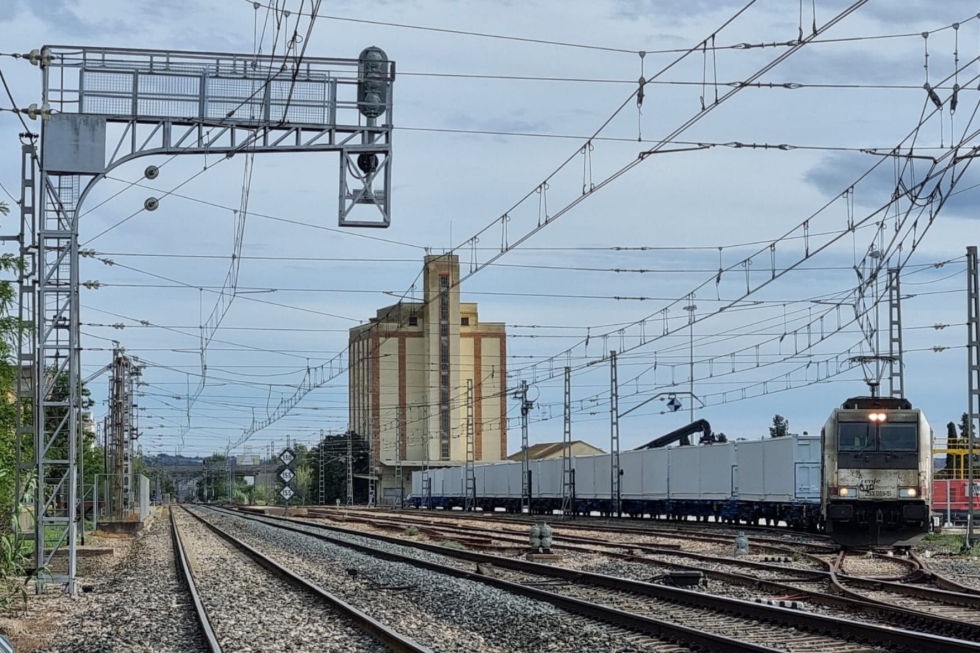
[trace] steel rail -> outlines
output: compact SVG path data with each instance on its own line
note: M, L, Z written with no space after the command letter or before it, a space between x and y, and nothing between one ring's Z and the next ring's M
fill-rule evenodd
M620 526L607 523L597 524L571 523L565 519L553 522L553 527L557 529L605 531L631 535L643 535L695 539L701 541L730 544L731 538L682 528L669 530L655 528ZM427 511L424 518L444 520L455 519L466 519L494 523L501 523L525 526L531 524L531 519L522 519L511 517L501 517L479 516L472 513L448 514L433 514L438 511ZM753 541L759 548L784 549L790 545L807 547L825 552L836 552L840 549L836 544L813 542L790 542L768 537L754 537ZM724 524L718 523L716 528L727 528L737 530L765 529L769 527ZM532 519L548 519L548 515L540 516L530 515ZM785 532L789 534L795 533L787 528ZM314 509L319 511L325 508L319 506ZM336 511L335 507L325 509ZM652 520L649 523L660 523ZM419 519L424 519L420 514Z
M176 519L172 507L170 511L171 531L176 561L179 573L190 593L198 623L204 636L206 647L212 653L223 653L220 645L211 625L209 616L201 600L194 580L186 550L184 549Z
M778 653L776 649L705 632L689 627L550 592L546 590L517 583L407 556L291 527L284 523L268 523L252 515L220 509L220 511L240 518L252 520L285 530L298 533L386 560L410 564L420 568L493 586L511 593L546 602L567 611L666 640L682 642L689 646L718 653ZM445 547L433 546L433 551L445 554ZM491 562L497 561L497 556L487 556Z
M299 524L309 528L355 536L426 551L471 562L489 564L522 572L553 577L705 608L760 621L785 624L812 632L844 638L854 638L877 642L900 649L921 650L942 650L948 653L979 652L980 645L971 641L842 619L720 596L598 574L413 541L323 524L305 522L290 518L262 516L223 509L217 509L223 513L301 534L380 557L490 584L508 583L507 589L523 593L541 590L453 567L438 564L298 528L292 524ZM924 613L896 609L896 613L906 612L920 624L929 616ZM940 619L934 621L948 627L964 626L959 622ZM555 603L555 596L563 600L569 598L547 593L545 600ZM678 624L660 622L672 628L677 628ZM722 650L715 644L707 650ZM592 605L592 609L605 607Z
M962 594L980 595L980 588L962 584L943 575L931 568L927 561L913 552L910 554L919 564L924 573L941 589Z
M846 590L839 581L850 581L872 589L889 589L912 596L964 607L974 607L974 601L980 597L933 590L929 588L892 582L887 579L858 577L831 571L793 568L770 563L721 557L634 544L610 544L605 541L559 535L553 548L602 555L634 563L700 572L707 578L771 591L780 596L791 595L826 606L856 611L903 625L913 624L920 628L942 633L953 633L959 638L980 640L980 625L934 614L920 610L898 606ZM776 572L800 575L793 578L771 579L642 557L629 553L599 550L593 547L559 543L560 540L594 543L602 546L662 555L684 557L703 562L718 563ZM443 533L455 528L465 532L491 533L499 541L526 543L526 538L520 538L508 531L509 535L502 536L489 529L445 524L432 529L429 534L466 543L466 539ZM401 530L408 521L400 522L397 516L374 519L348 516L348 520L376 527ZM800 588L786 583L812 583L822 581L830 583L839 593L833 594ZM911 567L914 573L906 578L929 579L928 574L920 569L920 561L897 558L883 558ZM814 556L808 556L820 564L829 566L831 562ZM428 529L420 528L419 533L425 533ZM328 518L333 520L338 518L331 514ZM484 545L483 550L495 550Z
M338 597L275 562L247 544L185 507L185 511L222 539L239 551L245 554L260 566L289 583L307 591L325 602L349 618L362 630L379 641L395 653L434 653L431 649L421 645L381 623Z

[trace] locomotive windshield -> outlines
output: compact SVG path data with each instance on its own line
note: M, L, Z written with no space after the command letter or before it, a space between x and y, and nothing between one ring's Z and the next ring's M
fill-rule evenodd
M918 450L917 434L918 428L916 423L882 423L878 424L866 421L839 422L838 447L840 451L862 452L869 451L898 452L913 452Z
M875 433L874 426L868 422L864 421L860 422L841 422L839 425L839 449L843 451L870 451L875 449Z
M913 423L884 423L878 426L879 434L879 450L884 451L917 451L917 425Z

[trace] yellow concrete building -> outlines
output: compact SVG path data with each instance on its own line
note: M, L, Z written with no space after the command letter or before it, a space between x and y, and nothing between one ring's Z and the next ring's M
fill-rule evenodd
M480 321L476 304L459 302L459 264L457 255L426 255L424 262L422 302L405 302L380 309L372 320L350 330L349 420L353 430L372 438L374 471L377 481L377 500L389 503L410 492L412 471L421 469L426 458L433 467L465 463L468 409L467 386L472 383L473 429L476 461L492 462L505 459L507 450L506 339L505 324Z

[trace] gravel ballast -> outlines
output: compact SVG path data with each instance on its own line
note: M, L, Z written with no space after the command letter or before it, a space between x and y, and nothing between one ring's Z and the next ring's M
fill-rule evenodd
M307 591L296 588L238 553L194 518L181 512L176 513L185 549L195 564L194 577L197 588L223 651L275 653L302 651L329 651L333 653L381 653L387 649L360 629L350 620Z
M680 651L677 646L625 633L605 624L567 613L546 603L511 594L480 583L438 574L403 563L387 561L249 519L208 510L201 512L208 520L294 571L306 577L396 630L440 652L451 653L491 652L602 651L625 653L644 651ZM379 549L387 549L444 564L452 562L439 555L357 537L339 535Z
M150 522L144 530L137 534L127 557L112 568L107 576L81 580L83 590L72 604L67 617L60 622L56 642L43 649L43 653L126 653L151 651L155 653L193 653L206 651L198 629L188 594L178 579L169 525L163 512Z

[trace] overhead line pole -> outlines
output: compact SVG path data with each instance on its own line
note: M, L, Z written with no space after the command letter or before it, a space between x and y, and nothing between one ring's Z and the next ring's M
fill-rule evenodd
M980 417L980 271L978 271L978 246L968 246L967 251L967 320L968 338L967 342L968 360L968 418L966 435L968 442L968 521L964 544L965 548L970 549L974 542L974 531L976 496L975 477L975 440L978 434L977 422Z

